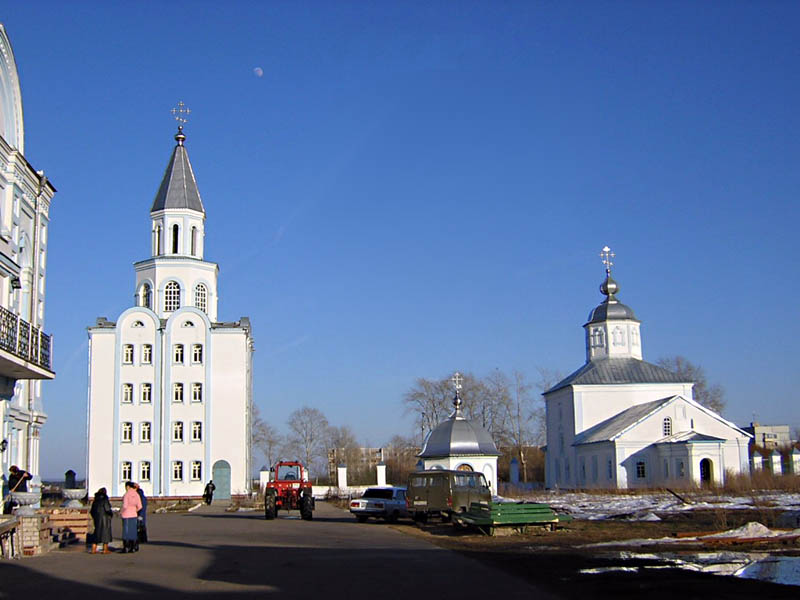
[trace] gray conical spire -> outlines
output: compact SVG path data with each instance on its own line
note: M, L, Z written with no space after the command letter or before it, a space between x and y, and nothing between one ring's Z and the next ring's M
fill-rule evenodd
M167 209L189 209L205 214L204 209L194 175L184 143L186 137L180 125L174 138L177 142L151 209L151 213Z

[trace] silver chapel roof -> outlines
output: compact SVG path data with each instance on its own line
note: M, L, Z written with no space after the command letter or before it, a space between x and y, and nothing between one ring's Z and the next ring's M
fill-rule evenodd
M606 279L600 286L601 293L607 297L602 303L590 312L586 325L601 322L608 320L633 320L638 322L631 308L617 300L615 294L619 291L620 287L618 283L611 277L610 273L607 269Z
M175 137L177 142L151 209L151 213L166 209L189 209L205 214L195 178L184 143L185 137L180 126L179 130Z
M470 456L481 455L496 456L500 455L492 438L488 431L478 424L463 417L458 406L451 416L432 430L428 436L421 452L418 456L422 458L433 458L449 456Z

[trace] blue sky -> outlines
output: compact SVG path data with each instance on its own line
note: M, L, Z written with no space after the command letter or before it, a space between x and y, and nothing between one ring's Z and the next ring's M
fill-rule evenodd
M251 316L255 338L255 397L263 415L282 429L289 412L307 403L324 411L334 425L351 425L364 444L383 445L394 433L412 433L400 399L417 377L441 377L457 369L483 375L496 368L522 370L535 379L537 366L569 373L584 362L582 323L598 302L603 272L598 253L606 243L615 250L619 296L641 318L645 360L680 353L705 368L710 380L725 386L730 420L800 424L796 359L800 283L794 254L800 185L800 43L796 34L800 5L787 2L231 2L34 2L7 5L1 16L14 47L22 82L28 160L60 190L52 206L45 329L55 336L56 381L44 385L48 420L42 442L42 476L60 476L68 467L84 473L88 327L101 315L113 320L133 302L133 262L150 256L149 209L173 146L174 123L168 111L181 99L192 109L187 145L207 212L206 259L220 263L220 319Z

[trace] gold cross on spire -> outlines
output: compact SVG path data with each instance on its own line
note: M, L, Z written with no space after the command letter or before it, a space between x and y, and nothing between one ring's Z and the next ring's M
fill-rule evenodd
M604 246L604 247L599 255L602 261L606 268L606 273L610 275L610 270L614 263L613 263L612 259L615 258L615 255L608 246Z
M191 112L191 110L185 106L183 102L179 101L177 107L171 109L171 112L181 128L188 120L188 116Z

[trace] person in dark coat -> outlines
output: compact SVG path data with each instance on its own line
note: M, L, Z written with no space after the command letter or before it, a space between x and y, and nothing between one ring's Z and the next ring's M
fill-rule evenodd
M8 483L9 491L9 495L3 509L3 514L10 514L15 503L12 499L10 493L13 492L28 492L27 481L32 479L32 475L28 472L19 468L15 465L11 465L9 469Z
M91 549L92 554L96 554L98 544L104 544L103 554L110 554L110 544L112 537L112 517L113 513L106 489L103 487L96 492L94 498L90 511L94 524L94 542Z
M210 505L213 499L213 494L215 490L215 485L211 479L205 487L203 495L204 500L207 505Z
M147 543L147 528L146 524L147 516L147 499L142 489L138 484L134 484L141 501L142 507L137 514L138 521L137 534L137 541L135 545L135 550L138 550L138 543Z

